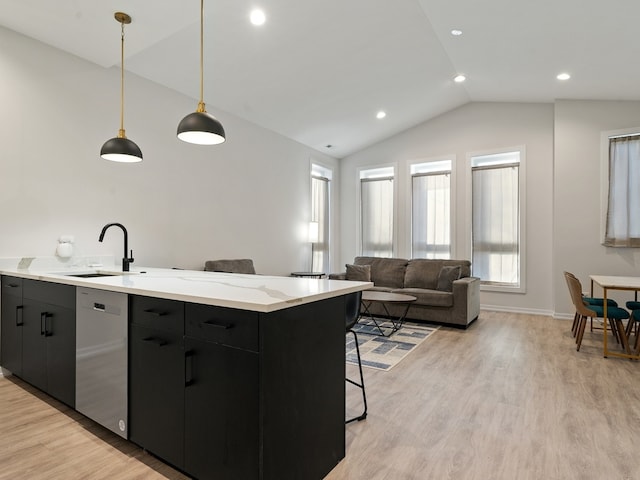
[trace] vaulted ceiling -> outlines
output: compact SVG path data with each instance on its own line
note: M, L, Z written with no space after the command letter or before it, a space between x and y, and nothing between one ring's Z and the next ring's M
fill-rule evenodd
M340 158L470 101L552 102L556 99L640 100L640 45L639 36L640 2L633 0L374 0L205 0L205 101L210 112L227 111L332 156ZM126 70L197 99L199 95L199 0L0 0L0 25L105 67L120 66L119 27L112 14L124 10L134 22L126 28ZM266 23L258 27L249 23L249 12L259 6L266 13ZM458 73L468 77L462 84L452 81ZM572 77L562 82L555 77L564 71ZM382 120L375 117L380 109L388 114Z

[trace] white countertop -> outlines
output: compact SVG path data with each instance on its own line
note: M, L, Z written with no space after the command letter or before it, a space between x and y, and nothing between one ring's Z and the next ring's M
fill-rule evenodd
M224 273L184 270L136 267L130 272L123 272L113 268L85 268L72 270L51 268L47 271L37 268L22 268L0 265L0 274L91 288L212 305L262 312L270 312L367 289L374 285L369 282L360 282L336 280ZM118 273L113 276L90 278L67 276L72 273L87 273L93 271L104 273Z

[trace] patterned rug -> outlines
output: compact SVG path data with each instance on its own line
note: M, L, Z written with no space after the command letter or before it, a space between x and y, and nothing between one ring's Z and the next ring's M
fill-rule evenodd
M378 336L379 331L370 319L361 318L354 328L358 336L362 366L387 371L397 364L419 345L432 335L440 326L435 326L405 322L401 329L394 333L389 337ZM354 337L350 332L346 337L346 361L357 366L357 355L355 347ZM378 323L383 329L387 335L391 328L391 322L383 319L377 319Z

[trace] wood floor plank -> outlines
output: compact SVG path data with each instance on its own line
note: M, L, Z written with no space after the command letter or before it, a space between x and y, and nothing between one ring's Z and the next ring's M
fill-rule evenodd
M586 332L580 352L576 352L570 321L538 316L483 311L479 319L466 331L442 328L389 372L364 369L370 411L366 420L349 424L346 431L347 457L328 474L327 480L592 480L640 480L640 362L602 356L602 332ZM0 378L0 479L182 480L188 478L126 441L15 378ZM347 415L361 413L361 395L358 388L347 386ZM347 366L348 375L357 376L357 367Z

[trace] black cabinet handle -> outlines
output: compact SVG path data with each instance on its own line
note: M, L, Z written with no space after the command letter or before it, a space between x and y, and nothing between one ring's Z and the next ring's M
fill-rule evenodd
M193 364L194 350L189 350L185 352L185 387L194 384L193 375Z
M47 323L47 319L53 318L53 314L52 314L48 312L41 312L41 335L46 336L44 337L52 336L52 333L50 329L48 329Z
M233 324L230 324L217 321L213 320L208 320L202 323L205 325L210 326L215 328L228 329L233 328Z
M168 342L166 340L160 339L156 337L147 337L142 340L145 342L153 343L160 347L167 345Z
M17 288L21 286L18 284L13 284L12 283L4 285L9 288Z
M23 326L23 306L21 305L16 307L16 326Z
M146 313L148 313L155 316L163 316L167 315L167 312L163 311L159 311L152 309L145 309L147 310L142 310Z

